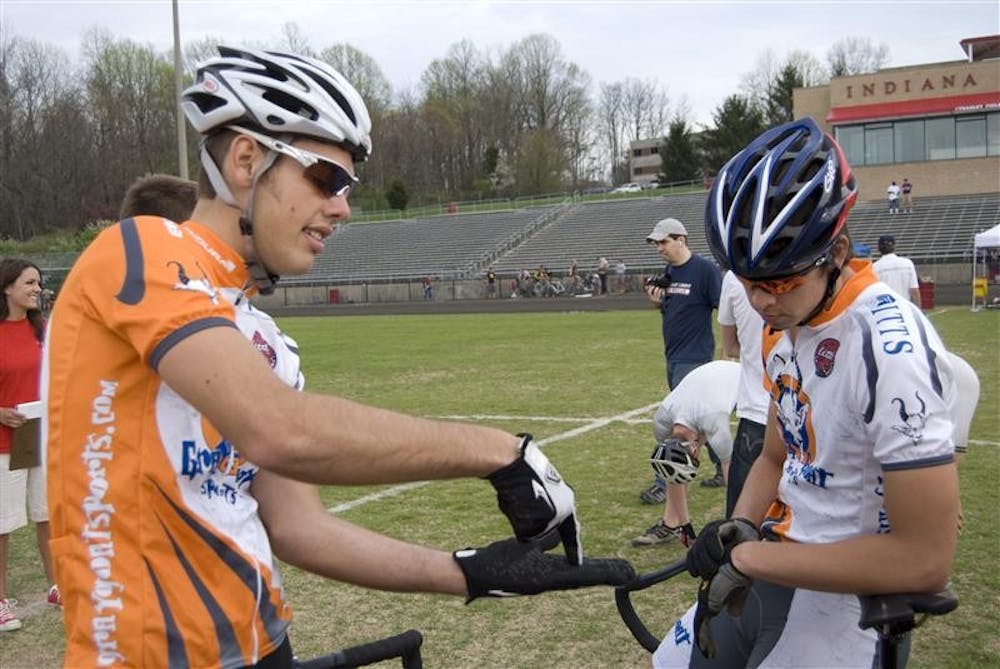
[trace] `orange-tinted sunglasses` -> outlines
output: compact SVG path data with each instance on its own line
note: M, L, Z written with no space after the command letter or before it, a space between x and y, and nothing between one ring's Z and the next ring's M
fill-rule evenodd
M777 296L786 294L798 288L807 282L807 275L819 266L822 262L818 262L799 273L788 277L774 279L760 280L749 280L742 277L738 277L740 281L746 289L759 289L771 295Z

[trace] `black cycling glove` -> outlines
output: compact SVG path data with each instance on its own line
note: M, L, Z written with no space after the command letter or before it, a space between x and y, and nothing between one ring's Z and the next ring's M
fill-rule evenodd
M538 538L557 527L565 548L567 561L578 566L583 564L583 552L575 510L575 498L573 490L561 477L558 472L534 442L530 434L523 434L520 449L520 457L510 464L490 474L488 478L496 490L499 508L509 519L517 538L523 541Z
M713 521L705 525L688 551L686 557L687 570L692 576L704 579L711 579L723 564L729 564L732 549L737 545L746 541L757 541L761 539L761 535L756 525L744 518L734 518Z
M630 582L636 577L633 568L626 560L614 558L604 559L587 558L579 565L569 564L563 557L543 552L545 548L557 545L558 539L553 532L550 541L523 541L512 538L495 542L483 548L469 548L453 552L454 558L462 570L467 582L467 604L478 597L506 597L537 594L548 591L573 589L597 585L620 586Z
M716 656L716 648L711 629L711 620L725 608L731 616L738 617L742 612L752 581L731 564L723 564L712 578L703 581L699 587L698 600L694 620L694 630L697 646L705 657L710 659Z

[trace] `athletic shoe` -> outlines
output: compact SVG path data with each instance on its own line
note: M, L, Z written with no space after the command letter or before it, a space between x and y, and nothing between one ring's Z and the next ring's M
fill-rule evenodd
M670 527L661 519L641 535L632 540L632 546L637 547L649 546L666 543L676 539L685 547L689 547L696 537L691 522L678 527Z
M57 585L52 585L48 592L46 600L48 604L59 607L63 606L59 590Z
M651 505L661 504L665 503L666 499L665 490L659 487L654 484L649 488L643 491L640 495L640 499L643 503Z
M17 602L13 599L0 599L0 632L5 632L17 630L21 628L22 624L21 620L16 617L13 612L13 608Z
M713 488L725 487L725 483L723 479L722 475L717 473L715 476L709 479L705 479L700 482L700 487Z

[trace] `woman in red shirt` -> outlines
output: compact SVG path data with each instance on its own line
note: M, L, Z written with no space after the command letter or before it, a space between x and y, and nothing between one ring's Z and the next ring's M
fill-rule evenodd
M61 604L58 589L54 584L50 552L48 547L49 527L45 491L45 471L43 466L11 470L9 464L14 429L23 425L27 418L14 408L19 404L38 400L44 325L39 300L42 291L40 270L32 262L14 258L0 259L0 285L3 289L4 299L0 301L0 633L21 628L21 622L12 611L13 600L7 599L6 578L9 533L27 524L26 500L31 519L36 525L36 535L44 569L50 586L46 601L55 605Z

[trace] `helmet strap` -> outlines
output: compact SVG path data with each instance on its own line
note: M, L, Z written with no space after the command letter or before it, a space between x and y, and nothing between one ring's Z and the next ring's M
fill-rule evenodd
M240 231L246 240L245 255L248 270L261 295L269 295L274 292L279 275L273 273L259 261L255 240L253 234L253 208L258 181L267 170L271 168L279 156L277 152L269 149L263 161L254 175L246 207L242 211L239 220Z
M837 281L841 275L842 269L832 265L832 259L830 263L831 268L827 276L827 282L823 297L811 312L796 325L799 326L804 326L814 319L817 315L823 311L829 301L833 297L835 290Z

